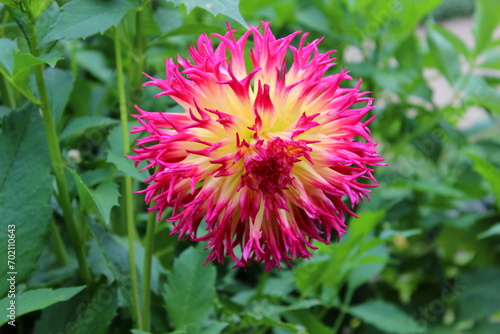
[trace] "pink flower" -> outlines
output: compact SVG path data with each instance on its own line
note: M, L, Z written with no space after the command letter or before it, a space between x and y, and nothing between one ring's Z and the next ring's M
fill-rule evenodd
M184 108L185 113L146 112L138 108L140 126L134 128L133 132L145 132L148 136L138 141L134 162L147 161L155 173L145 181L150 185L143 191L147 203L153 203L150 210L157 210L159 218L166 207L173 206L173 216L167 220L173 223L173 232L197 241L208 241L209 254L207 260L223 263L225 255L229 255L238 266L245 266L252 261L264 262L266 270L299 257L310 258L313 240L329 243L333 232L339 237L345 233L345 212L355 215L342 199L349 198L351 208L368 196L369 189L378 185L359 182L360 178L374 181L372 166L382 164L367 126L373 119L361 120L373 107L371 98L359 90L361 81L353 88L340 88L341 81L351 78L343 68L336 74L325 74L334 64L331 51L320 53L317 49L321 39L306 43L307 33L296 32L277 40L266 22L260 27L252 27L237 40L231 28L224 36L213 34L221 42L215 49L205 33L189 50L191 59L166 59L166 80L153 78L144 84L157 86L162 92L156 96L168 95ZM297 48L291 45L292 40L301 34ZM254 40L249 51L245 48L250 36ZM198 237L200 223L207 233ZM284 59L291 54L292 63L287 64Z

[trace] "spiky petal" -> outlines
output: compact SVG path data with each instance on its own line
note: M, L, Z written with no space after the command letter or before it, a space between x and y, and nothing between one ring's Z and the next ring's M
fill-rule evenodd
M237 40L230 28L224 36L213 34L220 42L215 49L208 35L201 35L195 45L189 48L191 59L166 60L166 80L153 78L144 85L154 85L162 90L157 96L168 95L184 108L184 113L147 112L137 108L140 125L132 132L145 132L148 136L138 140L135 162L148 161L148 168L154 168L154 174L146 180L145 199L160 218L166 207L173 207L172 232L193 240L208 241L209 254L207 261L217 260L223 264L226 254L239 266L245 266L252 261L264 262L266 270L299 257L310 258L313 239L328 243L333 233L339 238L345 231L345 212L354 215L351 210L357 203L368 197L369 189L376 186L372 166L382 164L367 126L373 118L361 121L372 108L372 99L359 90L361 81L353 88L340 88L341 81L352 79L344 69L334 75L326 72L335 65L331 50L322 54L318 50L319 39L306 44L307 33L302 34L297 48L290 43L302 33L298 32L277 40L266 22L260 27L252 27ZM285 61L286 54L291 54L293 62L288 67ZM204 235L197 235L201 223L206 231ZM248 52L244 47L251 38L253 42ZM351 209L344 202L343 198L350 199ZM360 178L374 181L361 183Z

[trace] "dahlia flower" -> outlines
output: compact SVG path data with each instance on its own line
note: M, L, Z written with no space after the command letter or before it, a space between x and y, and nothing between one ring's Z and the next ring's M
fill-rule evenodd
M355 216L351 208L368 196L369 189L376 186L372 166L382 165L367 125L374 119L362 120L372 108L372 98L359 90L361 81L353 88L340 88L341 81L352 78L343 68L336 74L325 73L334 65L333 51L318 52L319 39L306 43L307 33L295 32L279 40L273 35L269 23L263 22L259 28L251 26L238 40L229 26L226 35L211 34L221 42L215 48L212 39L203 33L198 39L196 45L189 48L190 59L166 59L166 79L151 78L143 85L154 85L162 90L157 96L168 95L185 110L181 113L146 112L136 107L140 124L132 132L143 132L147 135L137 142L135 164L145 160L155 172L146 180L145 199L160 218L166 207L173 207L173 215L167 220L173 223L172 232L196 241L208 241L208 261L218 260L222 264L227 254L239 266L245 266L253 260L263 262L266 270L297 258L310 258L313 239L327 244L334 233L338 238L346 232L345 212ZM291 42L301 35L296 47ZM286 56L291 56L291 64L285 63ZM360 178L374 181L361 183ZM200 223L205 231L200 234ZM348 198L351 209L345 202Z

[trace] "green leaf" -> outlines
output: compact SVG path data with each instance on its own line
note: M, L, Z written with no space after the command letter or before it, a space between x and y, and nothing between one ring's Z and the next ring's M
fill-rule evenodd
M31 13L31 14L35 20L40 16L40 14L46 10L52 2L52 0L29 0L27 1L23 1L24 5L25 3L29 9Z
M154 334L149 332L148 332L137 329L133 329L131 330L132 334ZM182 330L175 330L175 331L167 333L157 333L160 334L186 334L186 331Z
M66 106L68 102L74 83L74 77L71 72L58 69L54 68L47 68L44 72L44 77L46 85L48 95L51 107L54 117L56 124L59 124L61 117Z
M165 34L173 30L182 26L183 22L183 15L180 11L176 10L171 10L164 8L160 8L154 12L152 16L156 24L159 28L163 34Z
M109 268L118 284L118 286L129 308L132 309L132 290L130 276L130 267L128 257L128 250L120 244L98 224L92 221L89 221L89 225L92 233L101 251L105 258ZM133 269L137 272L136 268Z
M500 223L498 223L494 225L490 227L490 228L478 235L478 239L482 239L495 235L500 235Z
M14 298L10 298L6 297L0 301L0 306L3 311L10 306L11 300L15 300L16 313L16 317L38 310L43 309L54 304L70 299L85 288L85 286L78 287L62 288L54 290L50 289L42 289L32 290L21 293ZM0 318L0 326L10 320L5 316Z
M39 59L48 64L49 66L54 67L56 67L55 66L59 60L63 59L63 57L61 53L56 50L53 51L53 52L41 54L38 58Z
M119 205L118 200L120 196L117 186L113 181L109 180L100 184L93 192L95 204L96 204L98 211L106 224L110 223L109 222L110 214L112 207Z
M14 61L13 54L17 49L17 45L15 41L7 38L0 38L0 68L1 66L5 70L8 75L12 74L12 72L14 65Z
M492 49L482 53L480 58L479 61L480 61L479 66L483 68L489 68L500 69L500 49Z
M351 239L363 239L371 232L372 232L376 225L380 223L385 216L385 208L374 212L367 211L359 213L359 219L351 219L348 232Z
M241 15L239 8L239 0L166 0L173 3L177 6L184 4L188 13L196 7L202 8L212 13L213 15L222 14L235 20L241 24L246 27L247 24Z
M469 105L478 105L490 111L495 112L500 112L500 93L495 88L488 84L484 77L477 75L471 75L466 77L466 80L461 80L462 82L460 89L464 91L467 96L467 98L465 102Z
M24 54L17 50L16 49L12 50L13 44L4 43L2 44L7 44L7 50L0 53L1 61L0 73L18 90L27 98L32 102L36 102L37 100L34 95L28 81L33 67L45 62L29 54Z
M464 334L496 334L500 333L500 324L498 323L483 323L479 325L468 331L464 332Z
M432 29L435 30L452 45L454 49L463 55L467 58L470 54L470 51L468 47L465 43L463 39L459 37L449 30L437 24L430 24L432 25Z
M0 244L7 245L8 235L7 231L9 225L15 225L16 255L15 266L14 270L8 270L6 256L4 261L0 261L0 272L5 273L17 270L17 285L28 279L36 266L37 259L45 246L49 220L52 210L49 204L49 200L52 194L52 178L50 174L50 161L45 134L38 108L28 104L24 109L11 112L1 120L0 143L0 229L5 232L0 233ZM4 295L7 290L7 283L4 278L0 283L0 295ZM3 254L7 254L6 245Z
M397 333L401 334L408 333L421 333L421 328L412 322L412 318L397 307L382 300L373 300L362 304L354 306L349 308L348 312L353 315L359 318L363 321L374 326L380 330L387 333Z
M383 22L388 22L390 26L390 32L387 32L387 30L381 29L381 33L385 36L382 36L394 42L394 47L402 40L413 34L416 29L421 22L423 18L439 5L442 0L420 0L418 1L376 1L378 8L369 12L368 20L371 24L376 23L380 24L382 27L386 24ZM369 26L367 26L366 31Z
M331 328L327 327L317 316L308 310L302 310L298 311L294 311L292 314L298 317L300 323L306 328L309 333L320 334L331 334L332 332Z
M48 54L44 54L37 58L30 54L21 53L17 48L16 42L3 38L0 41L0 72L7 80L11 84L27 98L33 103L36 104L37 100L31 86L29 84L29 80L33 67L41 64L46 63L53 67L61 57L56 51Z
M50 32L56 21L60 13L58 4L55 0L40 16L37 21L35 26L37 34L38 41L40 41Z
M374 277L381 273L389 259L389 254L387 250L382 244L377 247L372 248L367 251L363 252L362 257L354 268L349 274L348 279L349 284L351 289L355 289L364 284Z
M114 72L108 67L106 59L102 52L94 50L79 50L76 54L76 61L80 67L84 69L101 81L108 83L112 79Z
M110 0L106 1L92 0L75 0L67 3L61 8L63 12L59 15L55 24L51 31L40 41L40 46L52 41L85 38L98 33L103 33L112 26L117 26L126 13L135 6L127 0Z
M6 4L5 5L10 7L17 8L19 7L20 0L0 0L0 3Z
M223 322L213 322L209 324L209 325L202 328L202 333L207 334L218 334L222 333L223 329L225 328L230 324Z
M455 85L461 72L461 66L457 51L452 43L448 40L446 35L442 34L440 30L436 26L436 24L428 23L427 26L427 38L429 43L430 51L436 62L439 70L446 78L451 85Z
M472 29L475 37L476 42L475 51L476 55L486 48L491 41L491 36L496 27L498 27L500 20L500 2L496 0L476 0L476 8L474 12L473 23Z
M174 262L173 269L170 275L168 275L168 282L165 289L164 298L167 311L176 329L186 329L187 333L198 333L203 323L208 317L213 307L215 299L215 287L216 271L211 263L204 265L207 254L201 243L195 248L191 247L184 251Z
M474 170L482 176L491 186L492 190L496 197L497 201L497 207L500 208L500 170L487 160L471 152L465 152L470 157L474 164Z
M459 320L477 320L486 318L500 310L500 295L493 292L500 291L500 270L496 268L481 268L463 275L458 281L452 292L459 300Z
M60 136L60 140L64 141L73 136L81 135L87 130L93 128L104 128L116 125L119 121L111 118L99 116L84 116L73 120L67 125L63 131Z
M111 207L118 205L118 199L120 194L115 183L109 180L102 183L94 190L90 190L77 173L72 169L70 169L76 183L82 209L87 212L91 212L95 207L101 219L105 224L108 224L110 220Z
M108 141L110 145L110 150L107 151L107 161L113 164L121 171L139 181L144 182L149 175L147 171L139 172L139 169L143 168L146 165L143 163L139 164L139 168L136 168L132 160L124 156L123 151L123 139L121 131L121 128L117 127L112 130L108 136Z
M92 291L86 289L65 303L59 303L51 306L43 310L40 318L35 325L34 334L61 333L100 334L110 334L109 327L117 313L118 301L118 296L116 284L110 285L109 286L104 283L99 285Z

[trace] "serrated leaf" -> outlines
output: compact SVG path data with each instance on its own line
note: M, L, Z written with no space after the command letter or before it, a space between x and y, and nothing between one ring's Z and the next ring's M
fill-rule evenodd
M421 333L421 327L416 325L418 324L412 323L412 318L397 307L382 300L373 300L362 304L350 307L348 311L351 314L361 319L362 321L372 325L386 333L396 333L400 334Z
M108 233L98 224L92 221L89 221L90 229L100 249L106 260L106 262L115 279L126 302L130 309L132 309L132 289L130 275L131 274L128 256L128 250L121 245ZM133 269L137 272L136 268Z
M89 189L77 173L72 169L70 169L76 183L82 209L87 212L89 212L96 208L101 220L106 224L108 224L110 220L110 212L112 207L118 204L118 199L120 195L115 184L111 181L106 181L102 183L94 190Z
M56 50L53 51L49 53L47 53L41 54L38 58L47 64L51 67L55 67L55 66L59 60L63 59L63 57L61 53Z
M117 127L110 132L108 136L108 141L110 145L110 150L107 151L107 161L113 164L121 171L139 181L144 182L149 175L147 171L139 172L140 167L141 168L145 166L142 162L139 166L139 169L135 167L134 162L130 159L124 156L123 151L123 139L121 131L121 128Z
M108 224L110 219L110 214L112 207L119 205L118 200L120 196L117 186L113 181L109 180L100 184L93 192L95 203L101 216L106 224Z
M241 24L246 27L247 24L241 15L239 8L239 0L166 0L173 3L177 6L184 4L188 13L196 7L199 7L208 11L214 15L222 14L231 18L235 20Z
M41 316L35 325L33 334L62 333L97 334L110 334L109 327L117 313L118 301L118 295L116 285L107 285L103 283L93 288L95 290L86 289L66 302L53 305L47 308L43 309Z
M86 116L77 118L72 121L67 125L59 137L62 142L70 137L79 135L83 134L87 130L93 128L104 128L109 127L115 125L119 123L119 121L111 118L99 116Z
M3 58L2 63L8 67L1 67L0 71L9 82L27 98L32 102L37 101L32 91L28 81L33 67L43 63L44 61L37 58L29 54L20 53L18 50L14 51L10 53L3 53L2 58Z
M38 310L43 309L57 303L68 300L85 288L85 286L78 287L62 288L56 290L48 289L40 289L27 291L19 294L15 297L16 307L16 317ZM11 298L6 297L0 301L0 306L2 310L8 309ZM0 326L7 322L10 319L4 316L0 318Z
M203 248L203 245L199 244L196 248L191 247L186 250L174 261L173 270L168 276L168 282L165 289L164 298L167 311L176 329L186 329L187 333L199 333L202 324L208 317L212 309L215 299L215 283L216 273L215 269L211 263L203 265L207 255Z
M497 201L497 207L500 208L500 170L492 164L487 160L471 152L467 152L467 155L470 157L474 164L474 170L480 174L491 186L492 190L496 197Z
M33 103L38 102L29 84L29 79L34 67L44 63L54 66L61 57L56 51L49 54L44 54L37 58L30 54L22 53L17 49L16 43L7 39L0 39L0 72L7 80L11 84L27 98Z
M55 24L51 31L40 41L40 46L52 41L85 38L98 33L103 33L112 26L117 26L127 12L135 6L127 0L110 0L106 1L92 0L73 0L61 7L62 13L59 15Z
M0 233L0 244L7 245L7 235L8 225L15 225L16 255L16 265L13 271L17 271L17 285L28 279L36 266L37 259L45 246L49 220L52 210L49 204L49 200L52 194L52 177L50 173L50 161L45 134L38 108L28 104L24 109L11 112L1 120L2 127L0 133L0 228L6 232ZM0 280L0 295L4 295L7 290L7 280ZM5 273L13 270L7 270L7 261L0 261L0 271ZM5 249L2 254L7 254Z
M500 20L500 2L496 0L477 0L473 18L473 25L472 30L474 34L476 42L475 49L476 54L478 54L487 47L491 40L491 36L494 30L498 27Z

